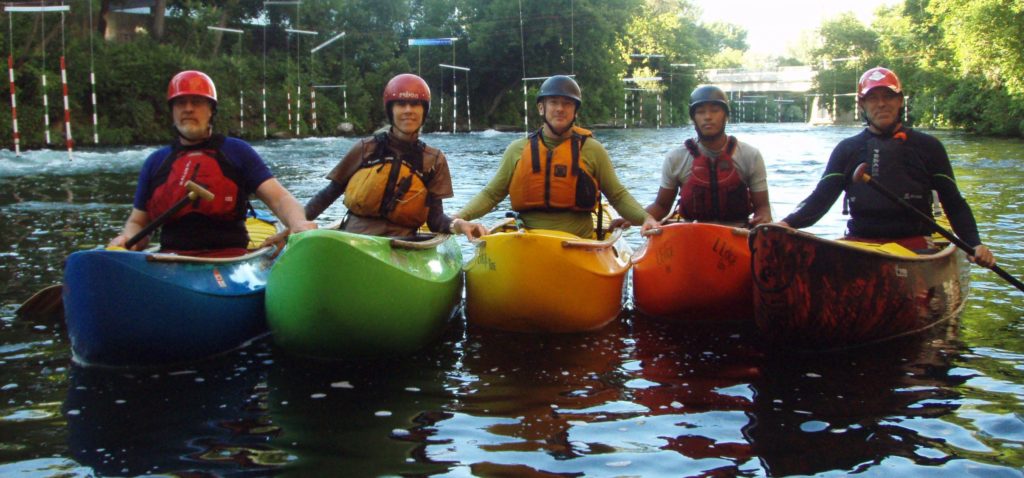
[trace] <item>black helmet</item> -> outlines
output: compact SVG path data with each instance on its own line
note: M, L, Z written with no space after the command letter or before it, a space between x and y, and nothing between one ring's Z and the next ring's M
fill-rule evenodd
M581 90L575 80L568 76L562 75L556 75L550 77L543 82L536 98L537 103L541 102L545 97L554 96L561 96L570 98L575 101L577 109L581 106Z
M695 109L701 104L710 102L719 104L724 108L727 115L730 111L727 95L719 88L711 85L697 87L691 94L690 99L689 113L692 120L694 116Z

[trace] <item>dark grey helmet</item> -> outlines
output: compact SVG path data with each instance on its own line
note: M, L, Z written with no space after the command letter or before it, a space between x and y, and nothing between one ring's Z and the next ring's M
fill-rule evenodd
M562 75L556 75L550 77L543 82L536 98L537 103L541 102L545 97L554 96L561 96L573 99L576 103L576 107L579 108L582 102L581 97L581 90L575 80L568 76Z
M725 109L727 116L730 111L727 95L719 88L711 85L697 87L691 94L690 99L689 113L692 120L696 107L704 103L716 103L721 105Z

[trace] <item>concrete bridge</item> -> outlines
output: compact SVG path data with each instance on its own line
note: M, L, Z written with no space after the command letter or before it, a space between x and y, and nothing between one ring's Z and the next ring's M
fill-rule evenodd
M736 120L740 122L747 121L767 122L772 121L793 121L795 112L791 109L788 115L783 114L788 107L795 107L802 111L803 120L814 124L826 124L833 123L837 120L846 121L848 118L835 118L832 114L821 102L820 95L809 94L813 86L815 71L809 66L789 66L766 70L730 69L707 69L699 71L707 83L717 86L727 93L736 110ZM852 94L833 95L832 111L837 111L835 96L851 96ZM849 119L854 122L858 113L854 111Z
M707 84L712 84L729 93L791 93L805 93L811 90L815 74L811 66L792 66L790 67L780 67L770 70L724 69L710 69L700 70L706 80Z

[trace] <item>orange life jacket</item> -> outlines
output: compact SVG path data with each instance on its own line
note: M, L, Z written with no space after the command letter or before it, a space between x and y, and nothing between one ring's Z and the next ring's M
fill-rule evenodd
M427 203L428 194L427 181L422 170L424 143L418 142L415 149L418 158L403 158L387 149L387 133L382 133L375 136L375 151L364 160L359 170L355 172L349 181L344 194L344 203L352 214L367 217L380 217L398 225L406 227L417 228L426 222L429 210Z
M542 140L542 129L530 134L528 147L524 149L522 155L515 168L509 188L509 192L513 211L537 210L564 210L590 212L598 205L600 194L597 181L580 158L580 151L587 139L593 136L591 132L573 125L571 137L553 149L548 149Z
M730 136L725 150L714 160L702 154L693 139L687 139L685 145L694 159L689 177L681 189L677 212L685 219L701 221L745 221L753 211L753 207L748 186L744 183L732 158L736 145L736 138Z

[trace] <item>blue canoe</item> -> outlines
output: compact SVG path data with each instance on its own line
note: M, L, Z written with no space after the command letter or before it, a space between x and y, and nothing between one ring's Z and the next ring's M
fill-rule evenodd
M111 251L100 249L81 251L71 254L65 263L63 297L66 322L75 363L88 366L125 367L152 367L199 360L231 351L266 333L264 298L265 287L272 263L273 248L268 247L243 256L228 258L202 258L150 252Z

